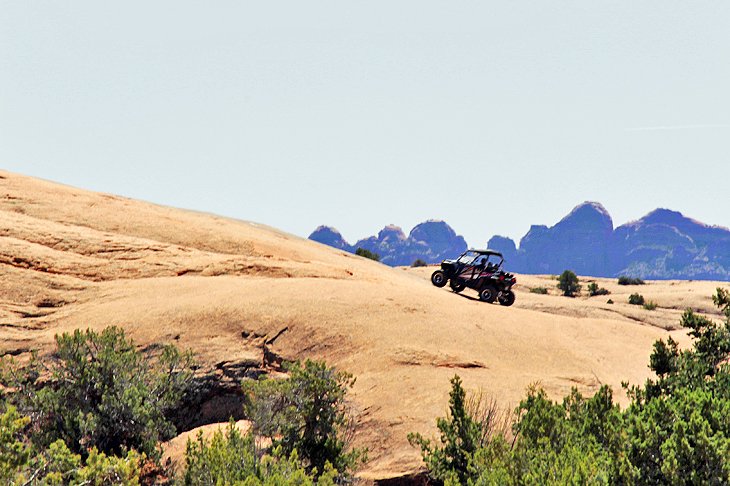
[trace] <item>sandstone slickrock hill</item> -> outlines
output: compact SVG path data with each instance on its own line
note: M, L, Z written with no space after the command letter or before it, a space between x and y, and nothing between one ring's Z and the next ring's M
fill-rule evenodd
M320 358L358 377L351 396L357 420L356 443L370 448L368 465L359 473L363 478L388 478L422 468L419 453L406 442L408 432L435 433L435 419L446 411L450 377L460 373L468 389L482 388L506 407L515 406L530 383L539 382L557 399L575 386L589 394L603 383L612 385L619 397L621 380L641 383L648 375L647 361L655 338L666 337L685 305L710 309L709 290L702 288L690 293L665 284L666 307L649 315L629 304L609 306L603 301L540 296L519 289L516 306L505 308L431 286L426 267L419 272L396 269L258 224L160 206L112 195L95 193L0 171L0 354L8 353L23 361L33 349L49 353L56 333L78 329L121 325L143 349L152 351L163 342L193 349L199 361L202 399L188 408L189 428L240 417L240 380L276 369L279 359ZM415 237L448 245L452 234L437 223L420 228ZM649 286L641 290L647 298L660 299L651 294Z

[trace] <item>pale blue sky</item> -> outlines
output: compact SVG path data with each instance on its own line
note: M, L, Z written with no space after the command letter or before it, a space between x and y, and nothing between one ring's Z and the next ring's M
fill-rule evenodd
M201 2L1 1L0 9L0 167L72 185L265 223L306 237L319 223L336 226L352 242L392 222L408 229L427 218L445 219L474 246L481 246L495 233L520 238L532 224L553 224L584 199L602 201L618 225L658 207L668 207L712 224L730 226L730 2L623 1L447 2L301 2Z

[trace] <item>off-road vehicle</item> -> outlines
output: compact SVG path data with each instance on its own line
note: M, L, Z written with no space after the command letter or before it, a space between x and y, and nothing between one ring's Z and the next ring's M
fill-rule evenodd
M436 287L444 287L448 282L453 291L459 293L467 287L478 291L480 300L491 303L497 300L501 305L510 306L515 302L515 295L511 287L516 284L515 276L502 270L504 259L501 253L490 250L479 250L471 249L462 254L457 260L442 260L441 267L432 274L431 281Z

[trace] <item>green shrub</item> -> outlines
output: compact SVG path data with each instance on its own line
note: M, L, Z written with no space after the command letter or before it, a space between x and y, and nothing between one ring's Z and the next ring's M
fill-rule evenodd
M657 306L656 302L650 300L642 305L645 310L649 310L651 311L656 309L658 307Z
M31 436L41 449L60 439L76 453L86 454L93 448L105 454L120 454L133 448L150 456L157 456L157 442L174 437L175 429L168 417L178 405L192 381L192 353L181 353L173 346L165 346L155 359L137 350L120 327L108 327L100 333L90 330L56 336L57 349L48 362L42 363L36 358L27 368L6 370L4 384L18 390L8 397L32 418ZM40 380L42 368L45 376Z
M25 434L30 419L19 414L14 406L10 406L0 417L0 483L10 485L37 484L41 485L62 484L126 485L130 486L139 484L140 468L145 457L134 451L129 451L124 457L108 456L94 448L88 451L85 461L80 455L73 453L62 440L57 440L37 453L30 444L30 440Z
M419 434L409 434L409 443L420 448L430 474L434 479L447 485L518 484L584 484L611 480L630 482L629 474L614 469L612 452L620 452L621 416L618 407L613 404L611 390L604 385L593 398L585 399L575 390L559 405L549 400L544 390L531 387L525 400L521 402L516 414L519 418L513 425L516 440L508 440L508 429L501 427L485 427L485 423L477 420L467 405L466 394L461 385L461 381L457 375L452 380L448 417L436 419L441 438L438 443L425 439ZM626 459L618 461L625 467ZM484 429L493 432L485 434Z
M630 295L628 299L628 303L632 305L644 305L645 301L643 296L637 293L634 293Z
M667 344L662 340L656 341L653 346L654 349L650 357L650 368L661 378L670 373L675 373L678 369L678 357L679 359L678 343L669 336Z
M606 289L604 288L599 288L599 287L596 282L591 282L587 287L590 296L594 296L607 295L611 293Z
M569 270L565 270L559 277L557 287L562 291L564 296L572 297L573 296L580 291L581 287L579 284L578 278L575 273Z
M547 288L543 287L534 287L530 289L531 294L532 293L544 295L549 293L548 292Z
M621 285L644 285L645 283L642 279L638 278L634 278L626 276L620 276L618 279L618 284Z
M719 289L713 300L725 316L724 323L716 323L689 310L682 316L682 325L688 328L693 341L691 349L680 350L675 340L656 341L649 363L658 378L647 380L643 386L624 385L630 404L623 412L613 402L611 389L603 385L592 398L585 398L575 389L559 403L551 401L543 389L532 386L520 404L513 427L516 439L509 441L504 433L485 443L475 444L471 415L453 406L456 387L452 387L451 417L437 421L444 447L435 447L415 434L410 441L420 446L431 475L448 485L529 484L730 484L730 318L730 292Z
M419 258L420 259L416 259L411 265L411 267L424 267L428 265L427 262Z
M417 433L408 435L408 439L411 444L420 448L424 461L432 475L438 480L446 482L456 482L453 484L465 484L470 475L468 468L474 454L481 445L480 440L480 429L478 424L468 413L466 409L466 394L462 386L460 377L456 375L451 380L452 385L449 402L449 413L447 417L437 419L437 427L440 433L440 445L436 444Z
M15 407L11 406L0 416L0 484L10 484L14 481L19 472L28 462L30 455L30 446L24 442L23 431L31 420L27 417L21 416L17 411Z
M345 399L348 389L354 385L355 381L351 374L326 366L325 362L306 360L303 364L296 362L286 366L290 376L286 379L265 379L244 384L244 389L247 395L246 412L254 423L254 430L263 435L274 438L274 447L280 447L283 454L288 457L296 450L309 471L320 475L329 463L344 478L348 478L355 467L365 460L365 451L349 447L355 424Z
M338 472L327 462L318 479L308 473L300 462L297 451L292 451L289 457L282 454L280 446L271 454L258 455L254 437L249 433L243 435L231 421L224 433L220 428L215 432L210 440L205 440L200 432L195 440L188 439L185 456L186 464L184 479L185 486L209 486L243 484L247 486L281 485L288 484L304 486L325 485L334 485Z
M121 456L109 455L98 451L95 447L88 450L84 460L80 454L73 453L62 440L57 440L35 457L30 466L29 474L40 474L43 480L40 484L109 485L138 486L141 472L141 467L145 459L144 455L132 450Z
M612 299L608 299L607 302L607 304L614 304L614 301Z
M360 248L357 248L355 253L356 255L376 261L380 262L380 255L369 250L362 248L358 247Z

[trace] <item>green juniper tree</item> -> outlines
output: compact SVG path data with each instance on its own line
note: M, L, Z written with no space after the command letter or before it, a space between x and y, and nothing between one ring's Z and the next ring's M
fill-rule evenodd
M560 403L550 400L544 390L533 386L519 406L513 428L516 439L510 442L504 433L474 446L469 425L474 419L460 405L464 393L460 383L452 381L450 417L436 421L441 433L441 445L434 445L417 434L408 436L412 443L420 447L431 475L447 484L485 485L492 484L682 484L730 484L730 293L719 288L713 299L725 318L721 323L715 322L688 310L681 319L693 340L692 348L682 350L673 339L656 341L650 357L650 366L657 378L647 380L643 386L625 386L631 403L624 411L613 403L611 390L604 385L590 398L585 398L575 389Z
M324 362L307 360L303 363L295 362L285 366L290 376L285 379L267 379L245 384L244 389L247 395L246 413L254 423L254 428L257 433L274 438L274 447L280 447L283 454L288 456L296 450L308 469L318 476L330 467L336 469L342 477L348 477L356 466L366 459L366 451L350 447L354 426L353 418L346 400L347 390L353 386L355 381L351 374L327 366Z
M579 284L579 280L575 273L570 270L565 270L559 277L557 287L562 291L564 296L572 297L580 291L581 287Z
M164 346L157 357L149 356L138 350L120 327L108 327L99 333L93 330L77 331L56 336L56 350L47 362L42 361L36 356L28 366L22 368L6 362L3 383L17 391L8 397L21 411L32 419L32 436L39 446L46 447L59 438L76 453L87 454L89 449L95 448L106 454L116 454L135 449L150 456L158 455L157 443L175 436L175 429L168 417L179 404L192 382L192 353L180 353L174 346Z

